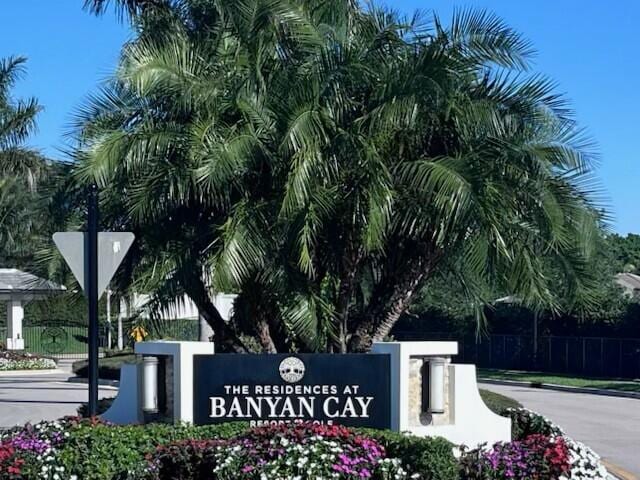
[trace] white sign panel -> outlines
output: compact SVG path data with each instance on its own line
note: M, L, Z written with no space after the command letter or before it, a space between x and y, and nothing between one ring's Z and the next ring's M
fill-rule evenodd
M134 234L130 232L98 232L98 298L101 297L132 244L135 238ZM64 258L82 289L86 292L86 274L85 269L88 264L86 260L87 250L86 246L87 238L87 232L58 232L53 235L54 242Z

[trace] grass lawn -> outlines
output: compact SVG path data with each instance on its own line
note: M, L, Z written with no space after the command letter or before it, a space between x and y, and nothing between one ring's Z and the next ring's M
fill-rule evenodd
M487 406L492 411L497 414L501 414L506 408L519 408L523 406L520 403L514 399L494 392L482 389L479 389L480 394L482 399Z
M506 380L528 382L535 384L551 384L574 387L593 388L622 391L631 392L640 392L640 381L622 379L578 377L569 375L519 371L490 369L478 369L478 379Z

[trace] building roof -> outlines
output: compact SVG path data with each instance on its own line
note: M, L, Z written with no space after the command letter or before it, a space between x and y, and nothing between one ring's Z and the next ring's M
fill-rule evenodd
M20 270L12 268L0 268L0 293L7 294L18 294L22 293L35 294L42 294L60 292L67 289L63 286Z
M640 276L632 273L620 273L615 275L616 282L626 290L630 292L640 291Z

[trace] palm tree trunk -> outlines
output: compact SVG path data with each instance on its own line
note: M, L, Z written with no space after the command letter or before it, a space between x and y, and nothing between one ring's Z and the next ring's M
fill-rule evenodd
M375 290L372 301L363 318L354 331L350 345L350 351L366 352L371 349L373 342L382 341L386 338L403 313L408 309L414 294L421 283L428 277L431 270L430 262L423 257L407 261L394 277L395 281L388 283L382 282Z
M213 331L213 342L215 343L217 351L226 352L246 353L248 351L230 325L221 315L211 300L202 278L193 276L185 287L186 292L197 307L201 318L210 326Z
M270 327L267 321L263 319L261 319L256 322L256 329L259 342L266 353L277 353L278 351L272 336Z
M337 304L337 309L339 320L339 342L338 346L340 353L347 353L349 346L349 308L353 295L353 291L359 263L362 257L362 251L359 249L351 251L347 256L343 269L344 270L339 288Z
M256 338L261 347L263 352L270 353L276 353L279 351L287 351L286 338L282 338L283 331L279 328L276 320L278 316L277 311L269 294L270 292L269 287L255 280L250 280L243 289L243 293L239 298L240 304L240 308L243 313L244 320L240 320L242 331Z
M201 316L211 327L213 331L213 341L216 347L216 351L222 352L247 353L247 349L228 323L224 320L211 301L209 300L196 299L192 298L199 310Z

